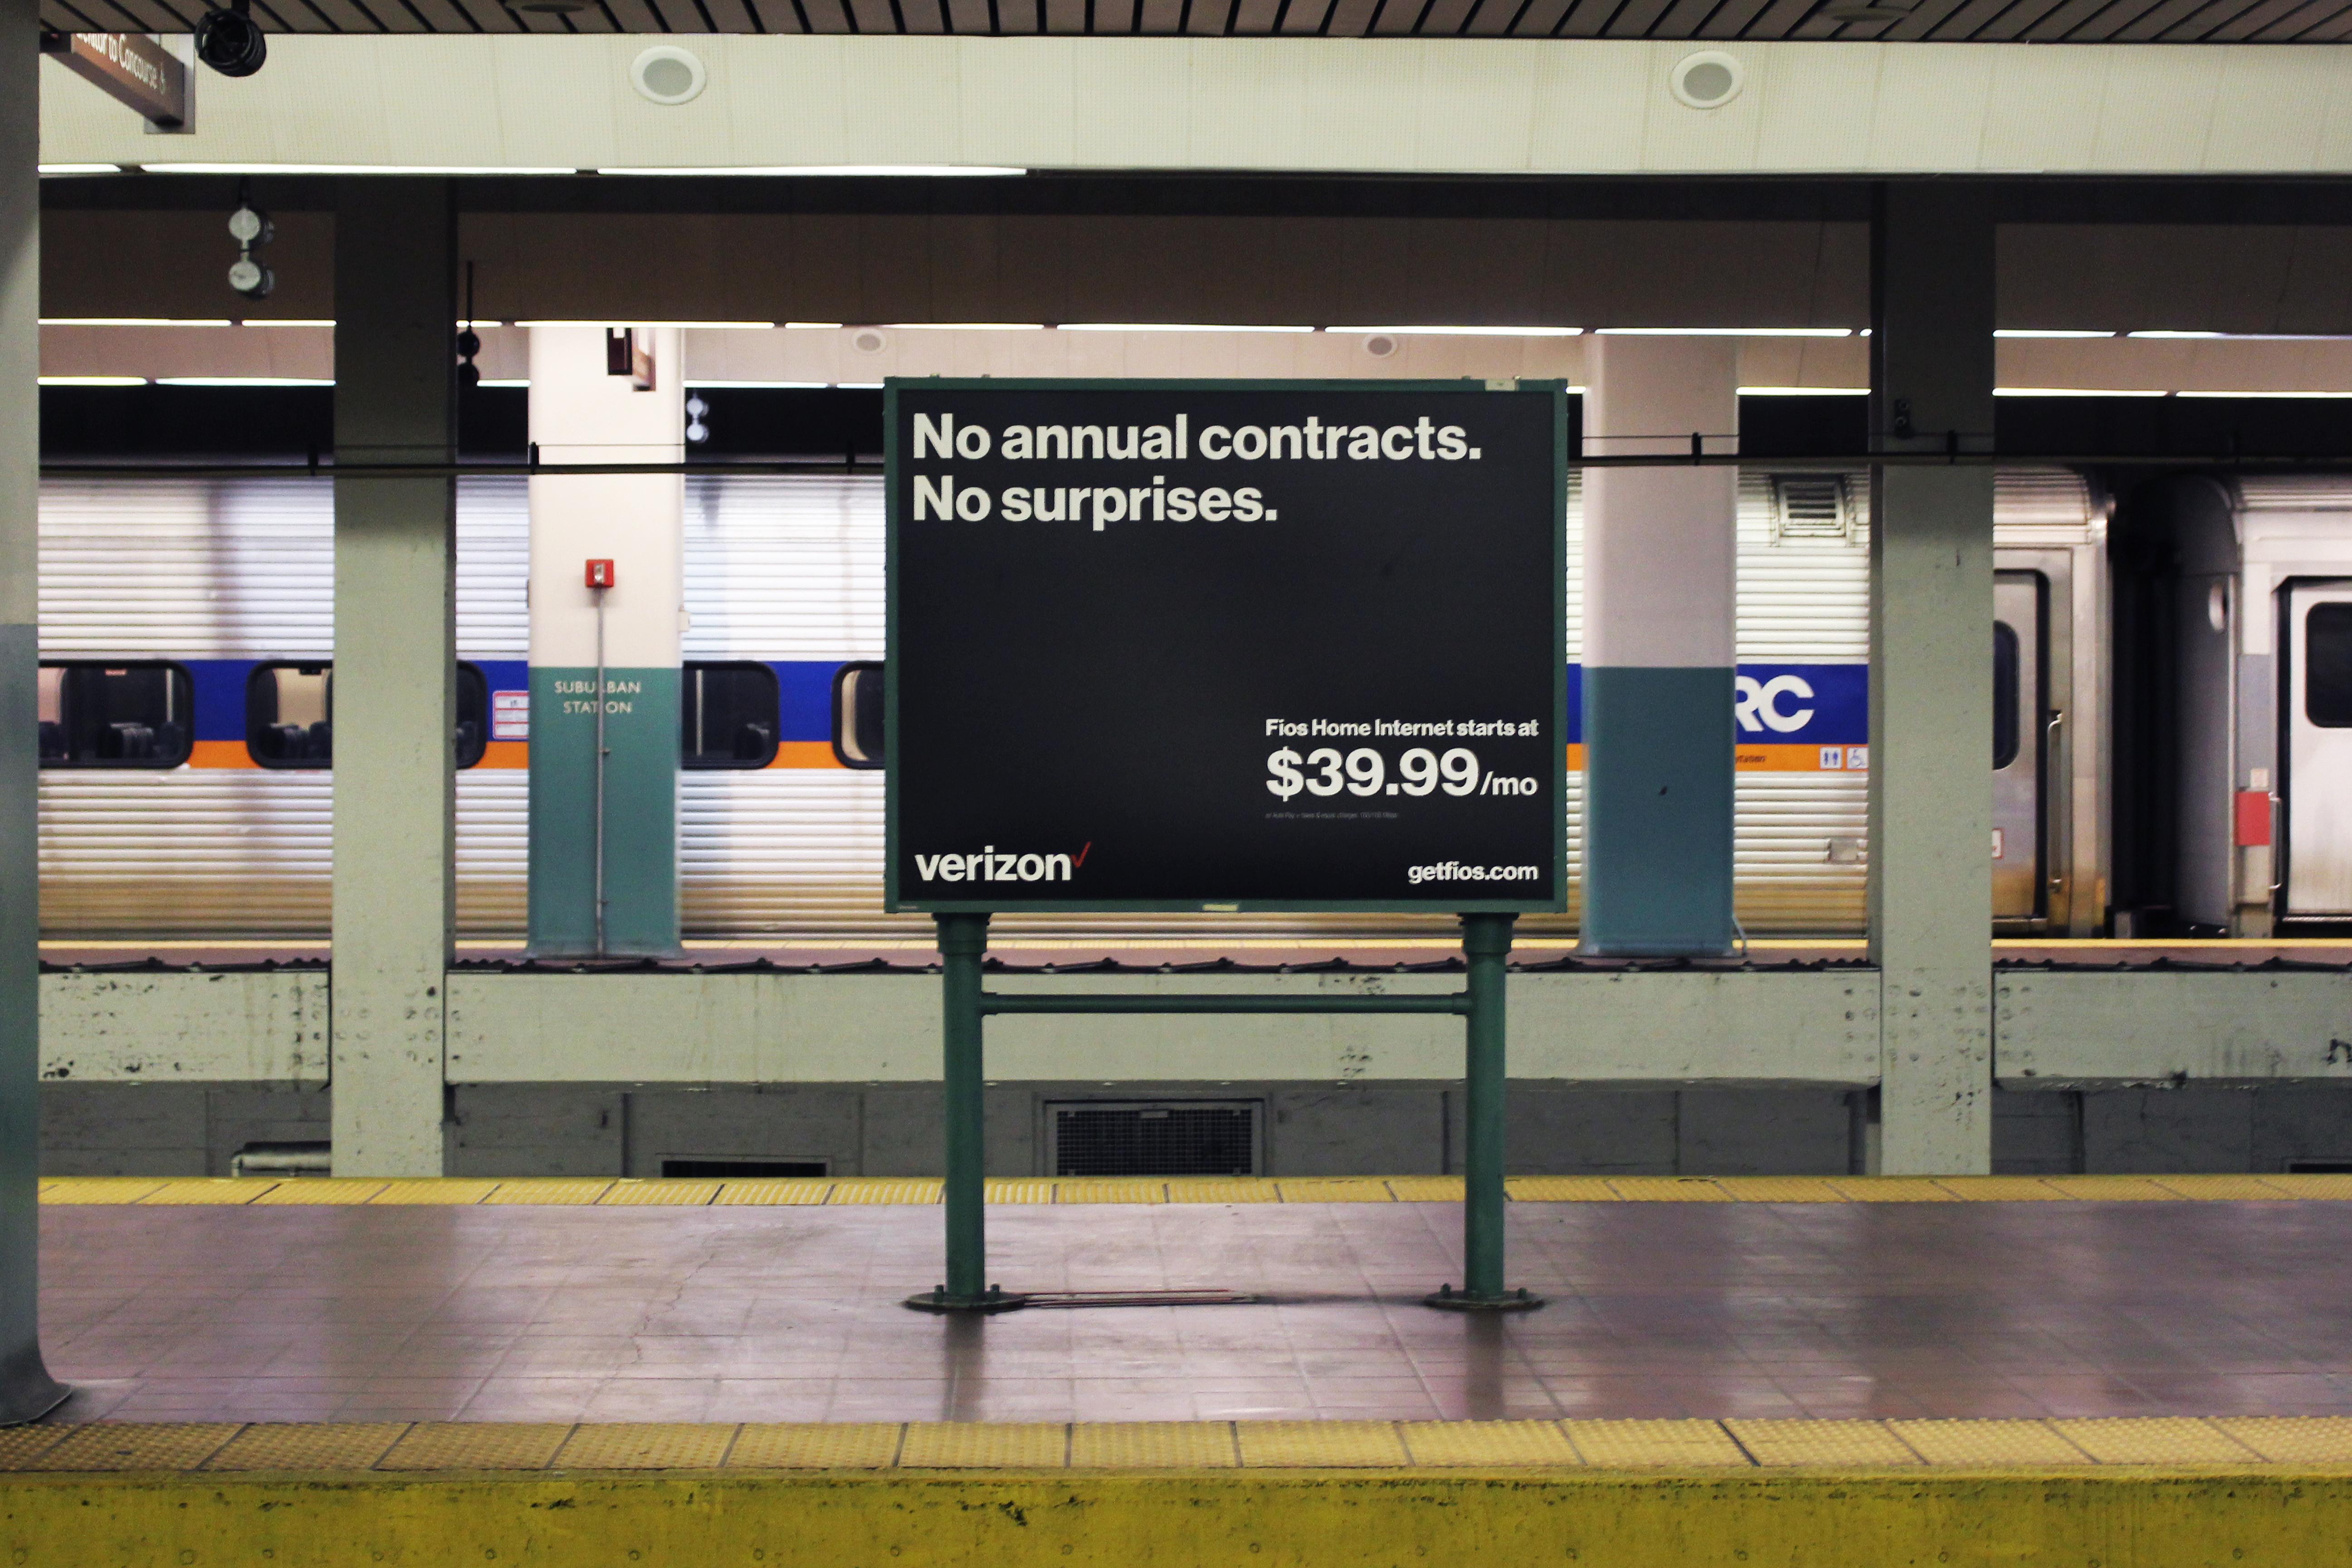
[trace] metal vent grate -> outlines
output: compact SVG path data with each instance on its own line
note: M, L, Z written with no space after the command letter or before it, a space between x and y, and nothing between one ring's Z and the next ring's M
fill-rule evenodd
M1047 1105L1051 1172L1057 1176L1220 1176L1256 1174L1258 1166L1258 1104L1254 1101L1187 1101L1154 1103L1063 1102Z
M1843 474L1775 476L1773 482L1773 538L1775 542L1795 540L1845 541L1851 537L1853 521L1846 479Z

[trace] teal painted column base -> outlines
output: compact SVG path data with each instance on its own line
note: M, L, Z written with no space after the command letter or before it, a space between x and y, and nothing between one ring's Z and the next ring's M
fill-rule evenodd
M679 951L677 846L680 672L677 668L610 668L606 669L604 955L629 957L668 956ZM529 872L529 952L539 958L597 955L595 668L535 666L530 671Z
M1733 871L1735 671L1730 668L1631 668L1586 667L1582 674L1586 771L1581 947L1593 954L1628 956L1720 955L1734 943Z

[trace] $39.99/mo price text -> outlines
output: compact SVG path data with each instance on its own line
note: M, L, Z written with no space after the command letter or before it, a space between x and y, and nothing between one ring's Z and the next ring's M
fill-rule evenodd
M1343 753L1336 748L1318 748L1304 754L1286 745L1268 755L1266 789L1286 802L1302 793L1327 797L1345 792L1357 796L1400 795L1425 797L1440 790L1449 795L1523 796L1539 794L1539 782L1535 778L1487 773L1473 750L1456 747L1439 753L1424 747L1408 750L1397 760L1393 780L1385 755L1376 748L1360 747Z

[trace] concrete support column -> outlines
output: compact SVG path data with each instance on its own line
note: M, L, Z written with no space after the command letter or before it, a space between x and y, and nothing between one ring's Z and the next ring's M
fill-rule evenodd
M1871 603L1870 937L1873 960L1881 969L1882 1085L1876 1167L1888 1173L1973 1173L1990 1170L1990 799L1993 469L1958 466L1885 466L1874 469ZM1876 452L1988 453L1993 436L1994 225L1990 203L1981 186L1925 181L1881 186L1874 214L1871 436Z
M446 982L454 921L454 479L445 473L410 478L338 477L335 482L335 659L332 695L334 785L332 1066L334 1170L341 1176L434 1176L444 1170ZM336 224L336 455L339 465L447 464L455 458L455 218L446 181L355 177L342 183Z
M683 477L674 474L534 477L530 479L530 700L529 928L531 952L547 955L663 955L678 950L677 823L683 613ZM677 329L562 325L531 328L530 432L534 447L545 463L679 462L685 455L679 332ZM610 587L591 587L586 568L593 560L610 567Z
M1723 953L1733 945L1733 829L1737 470L1729 467L1588 468L1584 483L1584 626L1582 690L1586 773L1582 945L1590 952L1623 955ZM1588 349L1583 442L1588 455L1689 454L1694 434L1707 452L1737 451L1737 348L1729 339L1601 336Z
M0 54L0 1425L27 1421L57 1405L67 1393L46 1371L38 1342L38 994L37 595L38 453L38 56L30 46L39 25L34 0L0 0L0 34L19 39L14 49Z

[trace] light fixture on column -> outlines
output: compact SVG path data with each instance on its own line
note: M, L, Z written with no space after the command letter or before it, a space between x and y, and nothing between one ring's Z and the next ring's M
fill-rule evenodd
M274 238L274 226L268 215L256 209L249 201L249 182L239 182L239 205L227 220L227 229L239 245L239 256L227 270L227 280L233 290L248 299L257 300L267 298L274 287L274 271L253 255L256 248Z
M197 58L218 73L234 78L250 77L262 68L267 53L266 37L260 26L250 15L250 0L232 0L228 7L209 9L197 22L194 36Z
M691 444L704 444L709 440L710 431L707 420L710 405L698 394L688 397L684 406L688 421L685 430L685 440Z

